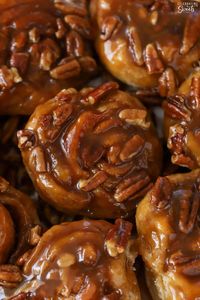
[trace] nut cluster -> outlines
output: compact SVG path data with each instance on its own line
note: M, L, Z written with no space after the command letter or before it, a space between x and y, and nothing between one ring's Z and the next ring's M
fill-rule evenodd
M146 109L141 105L137 99L119 90L116 82L109 82L94 89L90 88L84 89L79 92L73 89L63 90L53 99L38 107L23 130L18 132L18 139L24 162L31 177L42 198L60 210L70 214L76 214L89 215L94 217L113 218L124 215L125 216L133 210L138 202L152 186L152 181L160 174L162 152L160 145Z
M0 67L1 113L18 114L30 114L38 104L54 96L61 89L67 85L76 85L83 81L82 76L87 78L96 71L96 65L95 61L91 56L91 49L88 42L91 38L91 28L86 7L86 0L76 1L40 0L23 2L25 1L16 1L18 5L2 5L0 9L1 10L0 31L0 48L1 56ZM9 97L9 101L4 101ZM75 84L72 83L76 80Z
M194 169L200 166L199 140L199 131L200 125L199 121L200 113L200 72L194 72L183 84L178 91L174 96L170 97L164 102L163 106L165 114L165 126L166 136L168 140L168 147L172 154L172 162L179 165Z

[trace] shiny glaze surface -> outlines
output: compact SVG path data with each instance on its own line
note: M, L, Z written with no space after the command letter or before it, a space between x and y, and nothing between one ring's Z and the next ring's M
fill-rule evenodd
M95 61L90 56L91 52L88 42L91 38L91 30L87 15L86 5L84 0L78 2L73 0L65 2L64 4L51 0L14 0L0 3L0 12L1 16L0 23L0 107L0 114L30 114L38 104L43 102L54 96L65 86L76 86L89 77L96 69Z
M37 108L24 129L18 133L19 146L27 169L34 183L42 198L58 209L72 215L77 214L103 218L114 218L120 216L128 216L133 210L138 202L152 186L152 181L160 174L162 155L162 150L147 111L137 99L124 92L118 90L118 85L114 82L109 82L95 89L88 88L78 92L73 89L64 90L51 100Z
M187 11L183 9L180 14L180 8L185 6L183 1L151 1L129 0L124 1L118 0L94 0L91 4L91 10L94 22L97 27L97 38L96 42L97 50L104 64L114 76L127 83L136 87L147 88L157 87L160 94L164 96L171 93L177 83L183 81L194 68L200 57L200 45L198 41L200 36L200 16L199 11L200 7L198 2L191 2L192 11Z
M140 252L146 264L149 287L153 294L157 294L162 300L177 299L197 300L200 295L200 196L199 186L200 180L200 170L198 169L190 173L173 175L159 178L153 188L145 198L139 205L136 218L140 241ZM148 227L144 226L144 222L148 219ZM156 293L152 291L156 289Z
M117 220L114 225L104 221L97 221L83 220L75 222L61 224L53 227L44 234L34 251L29 256L23 267L23 271L24 281L14 293L16 296L11 299L18 299L17 295L22 295L23 299L61 299L69 300L78 299L83 300L90 299L101 300L118 299L129 300L139 300L140 296L135 275L132 269L134 261L134 249L131 255L129 248L133 246L133 242L130 237L132 224L121 220Z

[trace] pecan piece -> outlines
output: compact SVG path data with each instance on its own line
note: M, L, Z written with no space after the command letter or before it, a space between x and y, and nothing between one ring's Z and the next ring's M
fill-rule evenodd
M63 12L63 13L68 15L69 14L81 16L83 17L87 15L86 4L85 6L85 1L74 1L69 3L61 0L54 0L54 4L57 9Z
M193 77L191 82L190 93L190 106L195 110L200 108L200 77Z
M115 82L108 82L93 90L91 92L81 99L81 102L85 104L91 104L91 105L95 104L101 99L109 93L118 89L119 87L119 85Z
M155 48L154 44L148 44L146 47L144 55L145 65L146 63L147 69L149 74L162 73L164 70L164 66L160 58L159 57L156 47Z
M108 177L108 175L103 171L99 171L93 176L87 180L85 180L81 179L78 184L78 186L80 189L85 191L88 192L95 189L100 185L105 182Z
M40 32L38 28L36 27L32 28L29 32L29 40L33 43L38 43L40 39Z
M170 117L174 119L190 121L191 116L191 112L186 108L185 104L185 100L183 96L177 95L173 97L171 97L166 101L163 104L164 109L166 114L170 116Z
M150 180L149 176L144 176L144 174L139 174L124 180L117 186L116 191L114 195L115 200L118 202L123 202L127 200L131 197L132 201L134 199L136 199L143 194L142 192L144 188L146 192L145 186L149 186Z
M120 157L121 161L125 161L130 159L138 155L143 150L145 143L144 139L140 136L138 135L134 135L131 139L127 141L122 150L120 154Z
M84 55L85 49L83 38L81 37L79 33L73 30L68 33L67 32L66 39L66 50L68 55L72 56L76 56L80 57Z
M176 90L177 85L176 80L175 74L172 68L167 68L162 74L160 78L159 79L159 92L162 97L166 97L173 96Z
M79 75L81 71L81 68L79 62L74 58L70 58L72 59L67 59L61 62L61 64L56 67L52 70L50 72L51 77L55 79L59 79L64 80L69 79L75 77Z
M140 66L143 65L144 61L143 56L143 51L141 41L138 33L136 28L132 26L129 30L128 32L129 46L130 50L133 55L134 60L136 64Z
M55 34L58 39L61 39L65 37L67 30L64 23L61 18L57 18L56 22L57 24L57 32L56 30Z
M91 28L90 24L88 20L76 15L66 15L64 19L66 23L67 24L71 27L70 28L76 31L81 35L87 39L91 39Z
M13 265L1 265L0 268L0 286L2 286L8 288L13 288L17 286L22 280L23 278L21 274L20 270L17 266Z
M193 229L197 216L200 204L200 200L199 193L197 192L194 193L194 196L192 191L188 191L186 190L181 197L180 202L180 208L179 227L180 231L186 234L190 233Z
M16 83L22 82L22 79L19 74L17 69L13 67L9 69L7 66L2 66L0 69L0 87L3 89L9 89Z
M166 177L159 177L156 182L151 193L151 204L158 209L162 209L166 208L169 204L171 199L172 193L172 186L168 178Z
M115 222L114 228L111 229L107 234L105 240L105 245L108 252L111 257L115 257L119 254L123 253L124 252L128 242L129 236L130 238L132 228L132 224L121 219L117 219Z
M146 121L147 115L147 111L143 109L123 109L119 114L119 118L126 121L128 123L132 125L138 126L144 128L149 128L151 123Z
M78 260L84 264L88 266L95 266L97 262L98 258L98 255L96 250L94 246L95 245L93 245L89 243L85 243L78 251Z
M36 226L30 229L28 240L29 245L34 246L36 246L40 240L42 233L42 227L40 225L36 225Z
M18 70L19 70L20 74L24 74L26 71L28 67L29 58L29 54L27 53L21 53L17 52L19 53L13 53L10 60L10 65Z
M116 34L120 28L122 23L120 19L116 16L109 16L105 18L101 27L101 36L100 36L102 40L106 41L112 38L114 34Z
M26 129L22 130L21 130L17 132L18 142L18 146L19 148L25 150L23 149L28 149L34 146L35 146L36 142L36 136L34 132L30 130Z
M183 39L182 44L180 51L181 54L183 55L187 54L190 50L195 44L198 40L199 39L200 23L200 16L198 15L194 16L192 15L187 18L185 26Z

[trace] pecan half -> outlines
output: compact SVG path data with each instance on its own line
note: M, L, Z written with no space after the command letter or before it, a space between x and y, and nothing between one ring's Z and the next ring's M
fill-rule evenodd
M87 104L92 104L92 105L97 103L102 97L106 96L109 92L117 90L119 87L119 85L115 82L108 82L93 90L87 94L81 100L82 103Z
M156 47L155 48L154 44L148 44L146 47L144 55L145 65L146 63L147 69L149 74L162 73L164 70L164 66L160 58L159 57Z
M100 36L102 40L106 41L110 39L117 33L120 28L122 23L120 19L116 16L109 16L105 18L101 27L101 36Z
M18 70L19 70L20 74L24 74L26 71L28 67L29 58L29 54L27 53L20 52L22 53L17 52L19 53L13 53L10 60L10 65Z
M172 68L167 68L162 74L160 78L159 79L159 92L162 97L168 97L173 96L176 90L177 85L176 80L175 74Z
M8 288L13 288L17 286L22 280L23 278L21 274L20 270L17 266L11 265L1 265L0 268L0 286L2 286Z
M91 39L92 34L91 33L91 27L89 21L86 19L77 15L66 15L64 19L66 23L67 24L68 24L70 28L76 31L82 35L84 37L88 39Z
M168 178L166 177L159 177L156 182L151 192L151 204L158 209L164 209L169 205L172 195L172 186Z
M77 59L73 58L65 60L63 62L52 70L50 72L51 77L55 79L62 79L64 80L69 79L75 77L79 75L81 71L81 68L79 63Z
M84 55L85 51L85 47L83 39L79 33L73 30L68 33L67 32L66 39L66 48L67 54L71 56L75 56L80 57Z
M133 199L131 200L136 199L141 196L141 192L143 195L147 192L146 191L145 187L149 187L147 188L150 189L150 180L149 176L144 176L144 174L139 174L124 180L117 186L116 191L114 195L115 200L118 202L123 202L127 200L129 199L127 198Z
M195 110L199 110L200 106L200 77L193 77L191 82L190 93L190 106Z
M149 128L150 126L150 122L147 122L146 117L147 119L147 111L142 109L123 109L119 114L120 119L124 120L128 123L134 125L144 128Z
M131 139L127 141L122 150L120 154L120 157L121 161L125 161L130 159L138 155L142 151L145 144L145 140L140 136L138 135L134 135Z
M198 192L195 192L193 196L193 192L189 190L187 191L186 189L182 195L180 201L180 210L179 223L179 227L180 231L186 234L190 233L193 230L194 226L197 216L200 204L200 196Z
M99 171L93 176L87 180L83 180L83 179L78 182L78 187L83 190L89 192L87 191L91 191L95 189L100 185L105 182L108 177L108 175L103 171Z
M174 119L190 121L191 113L186 107L185 104L185 99L183 96L177 95L173 97L171 97L166 101L163 104L164 109L166 114L170 116L170 117Z
M132 26L129 30L128 33L129 46L130 50L133 55L134 60L136 64L140 66L143 65L144 61L143 56L143 51L141 41L138 33L136 28Z

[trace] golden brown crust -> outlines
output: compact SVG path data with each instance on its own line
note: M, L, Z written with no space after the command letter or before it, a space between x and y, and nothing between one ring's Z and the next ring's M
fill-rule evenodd
M199 168L200 164L199 138L200 120L200 71L196 71L190 75L186 81L181 85L179 89L174 96L170 97L164 102L163 106L165 114L165 132L167 140L168 146L172 154L172 162L175 164L187 167L191 169Z
M138 0L134 1L128 0L124 1L118 0L95 0L91 2L91 11L93 19L96 24L96 47L99 55L102 61L107 68L115 77L132 86L146 89L157 88L161 96L171 95L174 91L178 82L183 81L194 68L200 57L200 50L199 37L200 27L199 2L193 4L194 13L183 10L179 14L180 7L184 6L183 1L172 1L166 0L144 1Z
M87 300L85 299L106 300L117 299L128 300L140 300L140 294L135 275L132 268L135 257L134 248L131 249L132 253L130 256L130 247L134 247L133 241L130 236L132 225L129 223L118 219L114 225L104 221L93 221L85 220L58 225L53 227L45 233L33 252L29 256L23 267L24 281L14 293L13 299L29 299L44 299L48 298L68 300L78 299Z
M199 241L200 237L199 219L200 215L200 199L199 182L200 170L198 169L190 173L173 175L161 178L159 178L153 188L139 205L136 216L137 226L139 234L140 248L140 252L145 262L150 289L153 282L152 293L157 295L158 299L167 300L173 299L182 300L180 299L194 300L198 299L199 295L200 273L199 261L200 255ZM148 219L148 226L145 225Z
M72 215L79 214L102 218L112 218L128 215L135 207L137 203L152 186L152 181L159 175L161 167L162 150L149 117L147 111L137 99L119 90L116 82L109 82L95 89L84 89L79 92L73 89L61 91L56 97L37 108L24 129L18 133L19 144L26 167L34 183L42 198L58 209Z
M88 42L91 38L91 28L88 18L85 0L78 1L72 0L68 1L50 0L14 0L4 3L0 2L0 11L1 15L0 28L0 114L30 114L38 104L43 102L56 95L56 93L66 86L76 86L91 76L96 70L96 64L94 60L91 56L91 48Z

